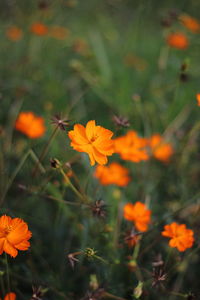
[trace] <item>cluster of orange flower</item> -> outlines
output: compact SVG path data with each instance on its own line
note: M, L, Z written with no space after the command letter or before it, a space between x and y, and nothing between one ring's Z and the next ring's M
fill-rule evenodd
M189 41L187 35L182 32L173 32L175 33L171 33L168 35L166 40L168 45L171 47L182 50L186 49L189 45ZM200 22L196 19L190 16L185 14L181 14L178 19L183 26L191 32L194 33L200 33Z
M185 250L192 247L194 242L194 236L193 238L194 233L191 229L187 229L185 224L178 224L174 222L172 223L164 226L164 231L161 232L162 236L171 238L169 242L169 246L173 248L177 248L180 252L186 251ZM147 209L146 205L140 202L136 202L135 204L127 203L124 207L124 218L129 221L132 221L138 231L144 232L148 230L148 226L151 222L151 210Z
M38 36L43 36L47 35L56 39L61 40L67 39L70 33L69 29L64 27L55 25L53 26L46 26L46 25L42 23L36 22L37 23L33 23L30 28L31 33ZM22 39L23 35L23 30L16 26L10 26L6 31L6 35L9 40L14 41L18 41Z
M154 135L148 139L139 137L136 132L132 130L128 131L126 135L110 140L113 135L111 131L100 126L96 126L94 121L89 121L86 126L86 128L80 124L76 124L74 127L74 130L69 131L68 135L71 140L71 146L76 150L80 152L87 152L90 158L91 165L95 165L95 160L98 164L103 165L107 163L107 159L106 156L110 156L114 153L119 153L122 159L127 160L134 162L139 162L143 160L148 160L151 154L157 159L164 162L168 162L170 158L173 153L173 149L170 143L165 142L163 138L158 134Z

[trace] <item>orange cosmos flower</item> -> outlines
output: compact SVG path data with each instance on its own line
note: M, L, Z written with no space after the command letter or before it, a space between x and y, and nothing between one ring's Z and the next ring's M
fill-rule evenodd
M18 254L18 250L23 250L23 251L27 250L30 246L30 242L28 240L31 238L32 234L28 229L27 225L22 219L18 218L12 218L8 216L5 215L0 217L0 255L4 252L15 258Z
M15 42L21 40L21 39L23 35L23 33L21 29L16 26L13 26L9 27L6 31L6 35L8 39Z
M192 230L188 229L187 229L185 224L180 224L180 225L175 222L172 223L164 226L164 230L161 234L166 237L170 237L169 246L173 248L177 248L178 250L182 252L186 250L187 248L191 248L193 246L194 240L194 236L193 238L194 233Z
M127 203L124 207L124 218L130 221L134 222L135 226L137 229L138 230L144 232L148 230L148 225L150 224L151 220L151 211L147 209L146 205L140 202L136 202L135 204Z
M44 119L42 117L38 117L32 112L21 112L18 117L15 124L15 129L22 132L30 138L38 138L44 135L45 129L44 123Z
M95 165L95 160L98 164L103 165L107 163L107 156L112 155L114 151L113 148L113 142L110 138L113 136L113 132L100 126L96 126L95 122L96 121L92 120L87 123L86 127L80 124L74 125L74 130L68 131L68 135L71 140L71 146L77 151L82 152L86 152L89 156L91 165Z
M16 294L11 292L11 293L6 294L6 297L5 295L4 300L16 300ZM0 300L2 300L1 297Z
M125 160L129 160L135 162L139 162L143 160L148 160L149 157L145 148L147 145L147 140L144 138L139 137L135 131L131 130L132 131L128 131L126 135L124 136L119 137L114 140L114 144L115 152L120 154L120 157Z
M200 93L198 93L197 95L196 93L197 105L200 106Z
M97 166L94 174L96 178L98 178L100 182L102 185L106 185L115 184L119 186L127 186L131 179L129 175L128 174L128 169L124 167L117 163L113 162L108 166L101 166L99 165Z
M157 159L163 162L169 162L170 159L173 154L174 153L173 148L170 143L166 143L163 138L158 134L154 134L149 140L149 144L151 148L153 156Z
M189 44L188 37L187 39L186 35L180 32L175 32L177 33L172 33L167 36L167 41L168 45L174 48L181 49L182 49L182 50L187 48Z
M59 40L63 40L67 38L68 37L70 33L69 29L65 28L66 27L57 26L53 26L49 28L49 35L54 38Z
M32 33L39 36L43 36L47 34L48 32L48 27L42 23L36 23L32 24L30 29Z
M179 20L181 21L182 25L192 32L195 33L199 33L200 31L200 24L197 19L196 19L185 14L179 16Z

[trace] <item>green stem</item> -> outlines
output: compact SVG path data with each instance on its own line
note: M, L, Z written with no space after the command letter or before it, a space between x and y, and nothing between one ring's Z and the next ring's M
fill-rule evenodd
M39 165L43 160L47 153L51 143L56 135L58 131L58 127L59 129L58 125L54 130L49 139L41 154L37 163L34 169L33 170L33 177L35 177L37 173L39 166Z
M6 252L5 255L6 266L6 270L7 284L8 292L11 292L11 287L10 282L9 271L8 258Z
M61 173L65 179L67 184L71 189L78 197L79 198L85 203L89 202L88 201L88 200L86 196L81 194L75 187L71 182L68 176L67 176L61 166L60 169L59 167Z
M29 155L33 158L33 160L37 161L42 172L46 172L45 171L43 167L38 160L37 156L35 154L32 149L29 149L24 155L20 161L18 165L11 176L6 186L1 198L0 205L2 205L6 196L7 193L14 180L19 172L23 166Z

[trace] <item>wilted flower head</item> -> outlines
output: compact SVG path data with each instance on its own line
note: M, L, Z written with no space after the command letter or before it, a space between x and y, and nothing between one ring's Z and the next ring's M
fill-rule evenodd
M178 49L183 50L187 48L188 48L189 43L188 39L186 35L180 32L175 32L177 33L172 33L167 36L167 44L171 47Z
M194 233L192 230L188 229L187 229L185 224L178 224L175 222L172 223L164 226L164 231L162 231L162 236L171 238L169 242L169 246L173 248L176 248L181 252L185 251L187 248L191 248L193 246L194 240L194 236L193 238Z
M127 186L131 179L129 175L129 170L126 168L115 162L114 162L107 166L102 166L98 165L95 170L94 175L99 180L102 185L106 185L115 184L119 186Z
M170 159L174 152L173 148L171 144L166 142L160 134L155 134L149 138L149 145L151 149L152 155L157 159L163 162L169 162Z
M15 129L22 132L30 138L35 139L33 138L38 138L44 135L45 129L46 131L44 124L44 120L42 117L38 117L32 112L21 112L18 117L15 124Z
M130 123L128 119L124 117L120 116L118 116L114 115L112 118L112 119L116 126L123 127L129 127L130 125Z
M71 140L71 146L76 150L80 152L86 152L89 156L91 165L95 165L95 160L98 164L103 165L107 163L107 156L112 155L114 151L113 146L113 142L110 138L113 136L113 132L100 126L96 126L95 121L93 120L87 123L86 127L80 124L74 125L74 130L68 131L68 135Z
M102 200L97 200L91 207L92 212L94 216L102 218L105 218L106 214L106 206L104 201Z
M13 26L9 27L6 31L6 35L8 39L15 42L21 40L22 36L23 36L23 32L22 31L19 27L15 26Z
M54 124L58 126L61 130L65 131L66 129L67 126L68 128L70 120L68 120L62 119L60 115L58 114L57 114L51 118L52 122L52 124Z
M148 230L148 225L150 224L151 220L151 211L148 209L147 209L146 205L140 202L138 202L134 203L136 204L128 203L124 206L124 218L127 220L132 221L135 225L136 229L142 232L144 232Z
M131 130L129 131L128 131L126 135L119 137L114 140L114 148L116 153L119 153L121 158L125 160L129 160L135 162L139 162L143 160L148 160L149 156L148 157L147 149L145 148L147 145L147 139L139 137L135 131Z
M23 251L27 250L30 246L30 242L28 240L31 238L32 234L28 229L27 225L22 219L18 218L12 218L8 216L4 215L5 216L0 217L0 255L4 252L15 258L18 254L18 250L23 250Z
M141 238L141 233L139 233L135 232L135 231L134 227L132 230L127 232L125 236L124 241L128 246L129 247L131 248L135 246Z

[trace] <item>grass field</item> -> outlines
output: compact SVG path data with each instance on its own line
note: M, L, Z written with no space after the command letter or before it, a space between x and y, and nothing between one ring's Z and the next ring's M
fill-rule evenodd
M142 299L155 300L200 299L199 277L200 273L199 247L200 201L199 179L200 175L200 120L200 2L196 0L187 1L125 0L28 0L0 0L0 67L1 71L0 88L0 300L88 300L111 299L121 300Z

